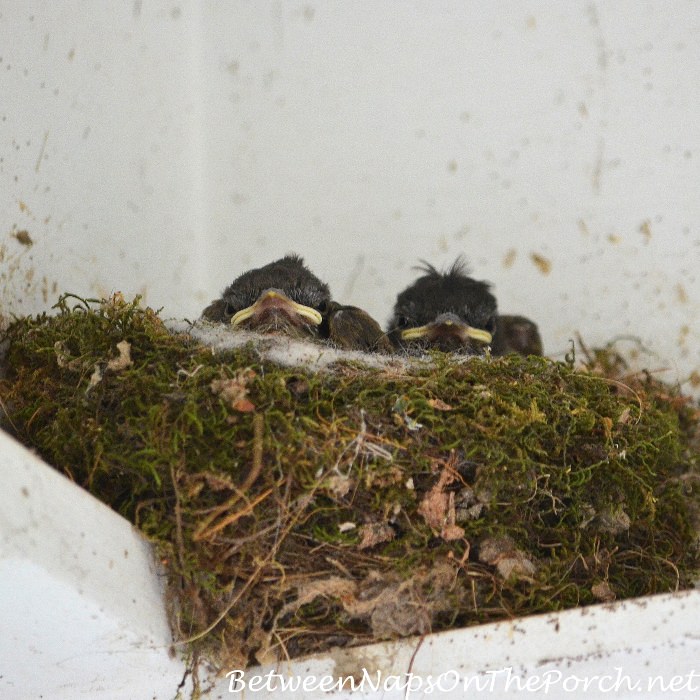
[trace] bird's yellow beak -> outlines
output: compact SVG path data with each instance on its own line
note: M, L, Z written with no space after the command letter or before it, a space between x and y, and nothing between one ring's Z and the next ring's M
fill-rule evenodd
M295 302L278 290L271 289L263 292L254 304L237 312L231 319L231 324L235 327L249 319L262 313L274 309L278 309L291 315L295 314L302 317L308 322L314 325L320 325L322 321L322 316L318 311L310 307Z
M471 327L467 325L461 326L453 321L448 320L438 324L446 327L453 326L459 327L463 334L472 339L489 344L492 342L492 334L485 330ZM436 328L436 324L429 324L424 326L406 329L401 332L401 336L402 340L412 340L419 339L434 333Z

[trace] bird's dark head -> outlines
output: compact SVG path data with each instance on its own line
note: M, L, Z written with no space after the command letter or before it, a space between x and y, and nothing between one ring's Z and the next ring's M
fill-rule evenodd
M532 355L543 355L543 346L537 325L527 317L516 315L499 315L497 330L493 337L492 350L493 355L504 355L515 353L525 356Z
M346 350L358 350L366 352L374 352L389 353L393 352L393 346L380 326L368 313L357 307L331 302L328 308L329 313L324 320L324 326L321 331L330 344L335 347Z
M419 269L425 274L399 294L389 326L389 335L396 346L419 351L430 348L467 354L482 354L490 343L496 329L497 305L495 297L489 292L489 284L469 278L464 262L459 258L447 272L440 272L426 262Z
M296 335L315 335L330 300L330 292L328 286L317 278L304 264L301 257L294 255L288 255L263 267L247 271L234 280L223 293L221 299L214 302L203 312L203 316L210 320L229 322L235 327L263 331L283 331Z

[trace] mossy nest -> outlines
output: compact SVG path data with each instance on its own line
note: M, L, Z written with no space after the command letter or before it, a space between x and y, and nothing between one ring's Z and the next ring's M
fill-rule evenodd
M169 332L156 312L117 296L101 303L64 295L55 316L17 319L7 331L6 377L0 382L4 428L55 467L137 525L155 545L169 575L175 637L212 663L230 668L279 656L296 656L340 645L351 645L690 587L698 568L699 473L697 443L698 405L644 373L626 377L620 359L608 352L595 353L584 368L539 357L458 359L437 352L428 364L401 359L380 369L343 361L316 373L269 363L253 345L217 353L186 335Z

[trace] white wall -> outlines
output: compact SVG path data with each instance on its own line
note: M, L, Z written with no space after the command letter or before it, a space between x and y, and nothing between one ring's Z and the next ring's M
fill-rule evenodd
M646 365L677 369L682 380L700 369L700 281L696 272L700 255L700 119L700 4L687 0L439 2L435 1L291 2L272 0L218 2L34 0L3 4L0 17L0 312L32 312L49 307L61 290L96 296L115 290L144 294L148 303L176 316L193 316L240 272L292 250L303 254L340 300L364 306L384 323L397 293L415 276L411 268L421 257L441 266L463 252L477 277L493 281L503 312L522 312L539 321L548 351L561 353L576 330L592 345L620 334L637 334L654 354ZM35 244L23 247L13 234L26 229ZM532 260L533 253L550 261L547 275Z

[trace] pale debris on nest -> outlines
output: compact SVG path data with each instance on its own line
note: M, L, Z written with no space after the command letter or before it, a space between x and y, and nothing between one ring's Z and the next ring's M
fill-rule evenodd
M185 333L217 351L222 351L241 348L251 343L255 345L262 358L283 366L294 367L302 366L312 370L324 369L340 361L352 361L361 362L372 368L387 368L401 362L401 358L357 351L345 351L310 341L295 339L283 334L264 334L233 328L228 324L216 323L200 320L193 322L170 319L165 321L166 327L173 332Z
M518 550L513 540L507 536L488 537L480 543L479 552L479 560L484 563L493 566L503 579L508 580L511 576L524 579L531 579L537 570L535 565L522 550Z
M388 639L416 634L421 635L430 632L435 615L451 608L448 594L455 584L455 569L448 562L437 562L432 568L415 572L411 577L402 580L398 574L370 571L361 582L333 575L325 579L304 581L290 586L295 591L296 597L279 611L275 620L279 621L319 598L336 600L351 619L369 620L373 636L379 639Z
M110 359L107 363L106 369L116 372L122 371L133 364L131 357L131 344L127 341L123 340L116 344L116 348L118 352L118 357Z
M213 380L210 385L211 391L216 395L218 395L234 409L243 412L248 412L253 411L255 407L248 397L248 385L256 375L255 371L249 368L245 368L236 372L234 378L220 379Z
M101 363L94 363L94 369L85 392L87 394L97 385L102 381L104 375L104 371L111 371L117 373L122 371L133 365L131 357L131 344L125 340L121 340L116 346L118 353L117 357L109 359L103 369ZM54 347L57 354L57 361L59 366L63 367L62 361L65 362L65 355L62 355L62 349L58 347L61 343L56 343Z
M396 533L394 529L387 523L375 522L363 524L358 531L362 539L358 545L359 550L370 548L381 543L391 541L395 539Z
M616 599L616 595L607 581L601 581L591 586L591 592L595 598L604 602L611 602Z
M446 541L462 539L465 534L465 530L456 524L455 493L447 489L453 482L461 480L455 469L455 460L451 458L441 469L438 480L425 495L418 507L418 512L433 531L439 532L441 537Z
M172 333L184 333L217 351L223 351L241 348L252 343L262 358L285 367L302 367L314 371L331 368L338 363L347 362L361 363L367 367L401 373L415 367L428 366L433 362L428 355L421 357L409 357L399 353L392 355L356 351L342 350L317 342L295 339L283 334L264 334L232 328L230 324L209 322L201 319L193 322L176 319L167 319L163 322ZM483 359L469 356L455 356L455 362L467 362L476 359ZM437 408L444 410L451 408L446 405Z

